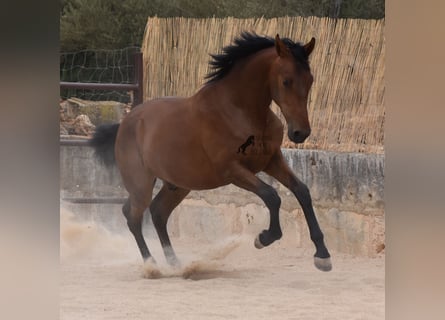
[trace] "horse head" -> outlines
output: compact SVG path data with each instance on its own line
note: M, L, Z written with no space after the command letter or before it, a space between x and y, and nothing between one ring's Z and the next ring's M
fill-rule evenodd
M308 62L308 58L314 48L315 42L314 37L306 45L294 44L286 44L277 34L275 41L275 47L277 56L272 65L270 76L271 97L280 108L286 120L288 127L288 136L290 140L296 143L301 143L310 135L311 131L307 110L308 94L313 82L313 77L310 70Z

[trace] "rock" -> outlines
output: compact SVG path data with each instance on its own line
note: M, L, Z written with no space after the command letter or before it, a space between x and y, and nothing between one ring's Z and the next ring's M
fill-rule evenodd
M63 123L60 123L60 135L68 135L69 133L68 129L66 127Z
M90 136L94 131L95 127L101 124L106 123L120 122L125 115L131 110L131 106L121 103L113 101L89 101L76 98L72 98L61 101L59 105L60 119L60 135L71 135Z
M81 135L92 135L95 129L95 127L91 122L88 116L83 114L82 114L78 116L77 116L72 124L73 130L74 130L74 134Z
M70 118L74 118L82 114L88 116L92 123L97 126L101 124L106 123L120 122L124 116L128 111L129 106L123 103L112 101L89 101L76 98L72 98L67 100L62 104L62 108L65 110L65 114Z

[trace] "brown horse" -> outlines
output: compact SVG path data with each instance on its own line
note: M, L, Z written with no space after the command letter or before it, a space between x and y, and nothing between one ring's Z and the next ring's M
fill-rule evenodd
M90 141L96 152L96 156L108 165L116 161L129 197L122 210L144 260L153 259L142 235L142 222L144 211L149 208L167 260L171 264L178 263L165 226L170 215L191 190L211 189L231 184L252 192L262 199L270 212L270 227L258 235L254 243L257 248L267 246L282 237L279 214L281 200L275 189L258 178L255 173L263 171L276 179L292 191L302 208L316 249L314 261L316 267L324 271L331 270L330 255L324 243L323 234L317 222L308 188L293 173L284 160L280 148L283 137L283 125L269 107L273 99L279 106L287 122L289 139L296 143L302 143L311 133L307 109L308 94L313 81L308 61L315 44L314 37L305 46L287 39L262 37L254 34L244 33L231 45L224 48L222 54L212 55L212 71L207 77L207 82L195 95L186 98L166 97L148 101L134 108L120 123L98 127L94 136ZM152 199L153 188L157 177L163 181L163 186L157 195Z

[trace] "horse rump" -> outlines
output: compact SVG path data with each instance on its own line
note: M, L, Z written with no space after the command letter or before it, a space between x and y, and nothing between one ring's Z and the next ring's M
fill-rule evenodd
M95 157L106 166L111 166L115 164L115 157L114 148L117 134L119 127L119 122L114 124L107 124L101 125L97 127L93 136L89 141L89 145L93 147L95 152Z

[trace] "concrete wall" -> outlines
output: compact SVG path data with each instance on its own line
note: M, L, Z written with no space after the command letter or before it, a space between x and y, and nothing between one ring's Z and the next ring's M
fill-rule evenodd
M306 183L312 194L315 211L324 234L328 248L333 251L363 256L375 256L384 243L384 201L383 197L384 173L384 156L352 153L337 153L307 150L283 149L284 156L292 169L302 181ZM253 240L257 233L268 226L268 212L259 198L248 192L233 186L228 186L206 191L192 191L171 216L168 227L172 237L190 237L203 239L203 241L216 241L234 234L244 234L251 235ZM126 229L126 223L121 213L121 204L80 204L71 201L88 198L125 198L127 194L121 183L119 173L116 168L111 171L106 170L93 158L93 150L86 146L62 146L60 148L60 184L62 204L78 216L100 222L114 230ZM282 199L281 222L284 236L281 240L289 242L296 246L313 248L302 212L297 201L289 191L270 177L260 174L262 179L276 188ZM144 231L147 236L153 235L150 218L147 222Z

